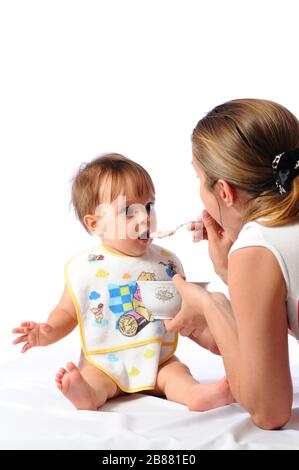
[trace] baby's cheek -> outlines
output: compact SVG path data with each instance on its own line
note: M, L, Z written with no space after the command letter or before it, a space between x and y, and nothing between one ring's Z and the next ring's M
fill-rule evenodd
M98 229L98 233L97 234L103 238L108 239L113 239L117 238L117 236L118 226L116 222L116 218L115 218L107 215L100 218L97 225Z
M138 220L132 218L128 220L127 220L125 225L125 229L126 239L130 240L134 240L138 238L139 234L139 227Z
M97 221L95 233L99 236L102 237L105 235L105 224L102 218Z

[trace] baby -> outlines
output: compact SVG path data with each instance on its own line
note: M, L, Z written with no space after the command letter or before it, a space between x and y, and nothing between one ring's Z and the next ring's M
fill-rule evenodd
M82 350L78 367L72 362L68 362L66 368L61 368L56 375L56 382L59 389L79 410L97 410L109 399L123 394L144 391L187 405L190 410L203 411L232 403L233 399L226 379L210 384L200 384L191 375L189 369L174 356L177 344L177 333L166 333L163 321L157 320L144 308L137 280L169 280L177 273L183 274L181 263L174 254L152 243L149 235L156 227L154 206L155 200L155 191L152 180L146 170L138 164L118 154L109 154L96 159L80 168L73 181L72 190L72 201L77 217L89 233L98 235L102 241L95 246L75 256L66 264L65 271L66 286L57 307L52 311L46 323L24 322L12 332L20 335L13 344L24 343L22 353L35 346L47 346L68 335L79 324Z

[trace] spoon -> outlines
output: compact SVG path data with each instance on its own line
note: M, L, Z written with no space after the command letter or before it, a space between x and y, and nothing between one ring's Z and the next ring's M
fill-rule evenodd
M180 228L187 225L194 223L199 223L203 220L200 218L198 220L194 221L189 221L179 225L175 229L166 231L159 231L151 232L150 234L150 238L156 238L160 239L168 237L174 235L177 231Z

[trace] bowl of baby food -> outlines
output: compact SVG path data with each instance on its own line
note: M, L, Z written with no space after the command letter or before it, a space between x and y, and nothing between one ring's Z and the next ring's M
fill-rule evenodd
M182 299L173 281L137 281L138 287L139 285L143 305L148 311L151 314L157 319L165 320L166 319L172 319L180 310Z
M165 320L174 318L181 308L182 299L180 293L177 291L175 283L171 280L167 281L137 281L140 291L143 306L147 310L149 314L153 315L155 319ZM210 282L192 282L205 290Z

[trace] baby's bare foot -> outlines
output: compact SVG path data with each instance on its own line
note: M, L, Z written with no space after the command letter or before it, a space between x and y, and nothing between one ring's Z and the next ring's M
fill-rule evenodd
M96 403L94 392L90 385L85 381L78 368L71 362L67 362L67 370L63 368L60 368L57 374L55 379L58 387L64 395L64 396L70 400L77 409L82 410L97 410L98 406Z
M234 403L235 401L233 396L230 390L226 377L220 381L216 383L208 384L199 384L193 385L190 391L190 399L188 405L189 411L205 411L219 407Z

